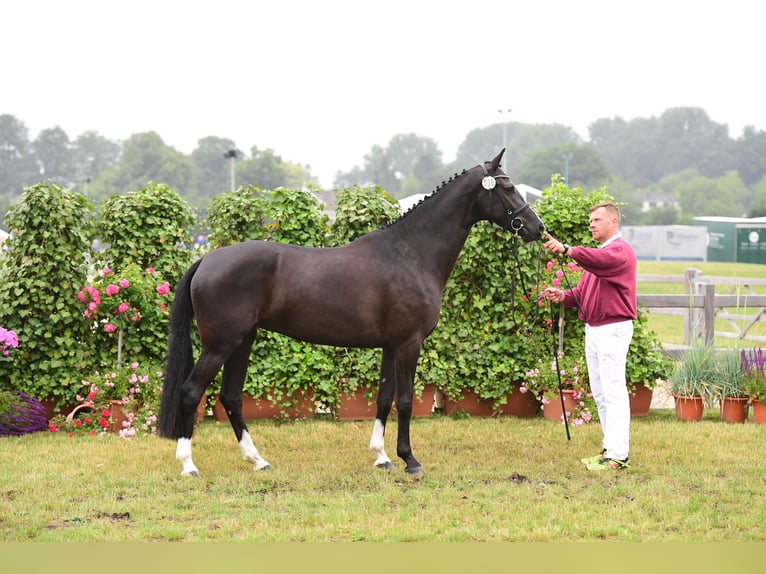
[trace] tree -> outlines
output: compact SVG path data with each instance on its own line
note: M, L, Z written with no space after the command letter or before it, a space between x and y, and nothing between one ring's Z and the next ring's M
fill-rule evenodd
M288 188L299 189L311 183L316 183L308 172L307 168L286 162L271 149L260 150L257 146L252 146L250 157L238 161L236 167L236 180L238 186L256 186L266 189Z
M0 118L0 202L4 215L8 208L23 191L24 187L38 182L39 174L29 140L28 129L25 124L10 114L2 114Z
M32 144L32 150L39 166L41 178L45 180L49 180L63 186L72 186L76 180L76 176L74 172L72 147L68 135L59 126L42 130Z
M211 198L222 192L230 189L230 159L225 159L224 154L230 150L236 150L236 145L231 139L209 136L198 140L197 146L191 154L191 158L196 168L196 187L200 198Z
M637 187L645 187L666 175L688 168L696 169L698 173L712 178L722 175L734 166L731 143L726 126L712 122L704 111L698 108L670 108L658 118L639 118L629 121L619 118L598 120L589 126L590 140L601 155L608 169Z
M752 200L748 214L748 217L766 217L766 174L755 187Z
M105 171L93 184L91 195L102 200L115 193L124 193L142 188L150 181L162 183L177 190L183 197L194 197L196 192L194 188L195 174L195 167L190 157L165 144L159 135L154 132L148 132L133 135L122 144L122 157L119 164Z
M736 157L736 168L742 178L747 185L754 185L766 175L766 131L756 131L752 125L745 128L741 138L734 143L734 157Z
M589 145L568 144L561 146L555 146L529 154L514 172L513 179L541 189L547 186L553 174L568 174L569 185L575 187L588 187L597 188L608 184L610 179L609 173L600 156L593 146Z
M79 135L72 144L72 160L75 186L83 192L87 192L89 184L100 176L105 170L118 165L121 158L122 147L120 143L108 139L93 131L86 131Z
M533 125L510 122L505 124L499 123L483 128L475 129L468 133L465 139L458 149L455 164L461 167L471 166L494 157L503 145L505 138L507 146L503 161L504 171L518 181L517 170L527 157L535 152L557 146L582 143L581 139L572 128L559 124L537 124ZM547 181L541 187L547 186L550 176L549 172Z
M681 204L682 212L685 216L715 215L737 217L743 216L748 193L747 189L735 172L730 172L723 178L717 180L702 176L694 170L687 170L682 173L689 175L684 180L676 186L674 192Z
M335 186L371 185L380 187L397 199L416 192L425 192L432 189L443 175L444 167L442 161L442 154L433 138L419 136L413 133L394 135L385 148L375 144L364 158L364 164L361 168L355 167L350 172L336 176Z

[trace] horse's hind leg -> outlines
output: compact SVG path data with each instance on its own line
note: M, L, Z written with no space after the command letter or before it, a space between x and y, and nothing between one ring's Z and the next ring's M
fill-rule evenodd
M184 382L181 389L180 430L177 442L176 459L182 463L182 475L198 477L199 472L192 459L191 437L194 429L196 409L207 387L220 369L221 365L221 360L217 354L203 352L189 376Z
M390 470L394 468L393 464L385 451L384 440L386 424L393 402L395 386L395 371L394 354L383 348L379 388L376 400L377 410L372 434L369 447L376 453L375 467Z
M223 378L219 398L226 411L242 453L244 459L254 464L254 471L271 469L269 463L261 457L252 440L242 414L242 391L247 370L249 357L254 337L250 335L228 359L224 365Z

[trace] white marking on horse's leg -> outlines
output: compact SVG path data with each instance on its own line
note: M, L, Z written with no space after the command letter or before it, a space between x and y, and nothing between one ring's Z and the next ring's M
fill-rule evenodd
M380 419L375 418L374 426L369 446L371 450L375 451L376 455L375 466L387 466L392 464L390 459L385 452L384 447L384 435L385 427Z
M244 459L254 464L254 471L270 468L270 464L264 459L260 455L254 444L248 430L243 430L242 437L239 443L241 450Z
M177 442L176 459L182 463L182 470L181 475L199 476L199 472L192 460L191 438L179 438Z

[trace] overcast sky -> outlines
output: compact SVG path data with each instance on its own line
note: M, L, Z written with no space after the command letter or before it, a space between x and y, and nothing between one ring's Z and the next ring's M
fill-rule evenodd
M26 124L33 139L41 129L59 126L72 138L89 129L116 141L151 129L177 150L190 154L199 139L211 135L233 139L241 150L271 148L285 160L308 165L323 185L331 185L335 173L360 165L373 144L386 145L395 134L411 132L437 140L446 161L454 160L456 149L470 130L500 121L566 124L587 138L587 125L601 117L650 117L676 106L702 107L713 121L728 125L733 138L747 125L766 130L766 4L755 0L706 1L654 0L450 1L230 0L226 2L158 0L26 0L2 3L0 10L0 114L10 113Z

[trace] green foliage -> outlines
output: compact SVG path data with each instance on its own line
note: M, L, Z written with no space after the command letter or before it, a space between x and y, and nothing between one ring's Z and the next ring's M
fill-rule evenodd
M92 236L92 208L83 194L69 192L55 184L38 184L28 188L8 213L5 222L12 234L7 244L8 252L0 261L0 325L18 332L20 348L12 362L0 362L0 380L5 388L22 391L37 398L63 402L72 401L79 384L85 349L83 343L90 338L76 295L85 281L88 267L87 257Z
M399 215L398 202L390 196L380 187L363 187L356 186L352 188L346 188L336 193L337 202L336 209L336 218L329 232L328 246L338 246L346 244L363 235L383 227L396 219Z
M745 379L741 364L740 351L736 349L718 350L716 364L716 377L713 382L713 387L714 398L720 401L722 398L744 398L748 396L745 387Z
M657 336L650 328L648 322L648 310L640 307L637 310L637 318L634 322L634 331L627 358L626 375L629 392L635 392L635 383L643 382L647 388L652 389L657 385L658 379L667 380L673 370L673 361L662 353L662 346Z
M100 265L115 269L122 269L131 262L143 269L150 268L157 269L164 279L175 285L192 262L191 251L187 248L190 241L190 229L196 218L190 205L173 190L164 184L149 182L146 186L136 191L110 197L101 208L98 234L106 248L99 255Z
M245 188L241 187L234 191L226 192L214 197L207 211L207 220L211 230L209 240L212 246L219 247L249 240L263 239L267 237L265 206L268 196L257 186L249 186Z
M714 384L718 378L716 350L712 345L702 344L696 344L685 351L681 359L675 363L675 367L669 379L669 388L671 393L675 395L689 397L699 396L708 399L714 395Z

